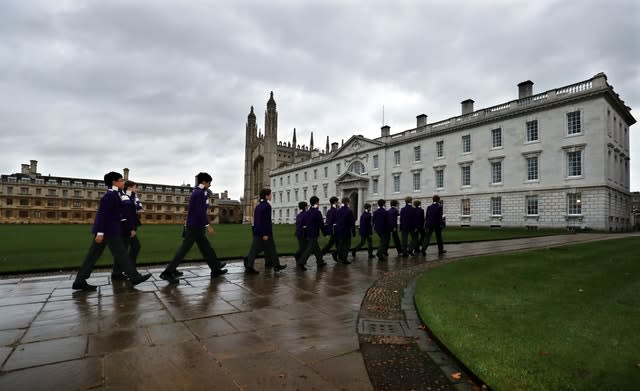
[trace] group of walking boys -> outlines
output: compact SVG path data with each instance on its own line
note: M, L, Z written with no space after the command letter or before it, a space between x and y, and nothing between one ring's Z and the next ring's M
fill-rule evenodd
M391 201L391 209L385 210L385 200L378 200L379 208L372 214L370 204L365 204L365 210L360 219L360 244L351 249L351 239L356 232L355 216L349 206L349 198L343 198L341 207L336 196L330 199L331 205L325 220L318 208L319 200L317 196L310 197L310 208L304 201L299 204L300 212L296 218L296 235L300 244L295 257L298 270L306 270L306 263L311 254L315 255L318 268L326 266L323 255L329 253L335 243L337 250L331 254L335 260L346 264L349 250L355 259L355 252L367 242L369 258L373 258L372 235L373 231L377 232L381 243L376 256L383 261L388 255L387 251L391 236L400 255L406 256L417 253L421 246L424 255L433 231L436 235L439 254L446 252L442 247L441 229L443 225L442 209L437 195L433 197L434 203L427 209L426 218L418 200L411 206L411 197L406 198L407 205L398 213L396 200ZM136 268L136 260L141 246L136 234L140 222L138 215L142 210L142 206L136 194L136 182L125 181L120 173L110 172L103 177L107 190L101 198L92 229L94 239L71 287L76 290L95 291L97 287L87 282L93 268L107 246L112 254L114 261L112 280L119 279L127 280L134 286L149 279L151 274L140 274ZM226 263L219 260L205 234L214 235L215 231L208 221L212 176L202 171L196 177L198 184L193 190L189 202L182 243L171 261L159 276L171 284L178 283L183 273L176 269L195 243L211 270L211 278L227 273ZM271 213L271 189L261 189L259 204L255 207L252 244L244 260L245 274L259 274L254 266L255 258L263 251L265 256L265 267L278 272L288 266L280 263L273 236ZM319 246L318 239L321 233L331 238L323 250ZM403 242L401 246L398 236L397 218L399 213ZM411 245L407 240L411 236Z
M325 221L319 209L319 199L315 196L311 197L308 205L304 200L298 204L299 212L296 218L295 234L298 240L298 249L295 255L297 267L302 270L307 270L306 263L311 255L315 255L317 268L327 265L322 256L329 253L335 242L336 251L330 253L336 262L347 264L351 263L347 258L350 250L354 259L357 251L367 244L369 260L377 256L383 262L388 256L389 243L392 238L399 255L405 257L419 254L426 255L426 251L433 233L435 233L439 256L447 252L443 247L441 231L445 224L442 207L439 202L439 196L434 195L432 204L427 208L426 215L419 200L412 201L412 197L405 197L406 205L398 212L396 200L391 200L389 210L385 209L386 202L383 198L378 201L378 209L371 213L371 204L365 202L364 211L360 217L359 233L360 243L351 249L351 240L356 231L355 216L349 205L351 200L347 197L343 198L340 206L338 197L330 197L331 208L327 212ZM375 256L373 252L372 237L374 230L379 237L380 245ZM318 240L321 233L329 237L329 241L322 250L319 246ZM401 233L402 241L397 233ZM398 228L398 216L400 221Z

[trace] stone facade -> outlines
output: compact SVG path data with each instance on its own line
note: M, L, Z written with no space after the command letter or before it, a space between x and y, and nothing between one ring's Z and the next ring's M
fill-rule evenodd
M628 108L607 82L605 74L601 73L588 80L533 95L533 83L528 81L518 84L518 99L475 111L472 99L462 101L462 115L429 124L425 114L418 115L415 128L391 135L390 126L382 126L380 138L370 139L355 134L340 147L335 143L331 151L274 167L268 174L273 193L273 218L275 223L293 223L298 201L317 195L325 206L331 196L349 196L359 216L365 201L374 204L379 198L400 200L409 195L428 205L433 194L441 195L448 224L466 226L519 226L620 231L631 228L631 195L629 187L629 130L635 121Z
M37 160L31 160L30 164L23 164L20 173L0 176L0 223L33 224L88 224L93 223L99 200L105 190L103 180L79 178L44 176L37 172ZM138 194L145 208L140 218L143 224L184 224L188 202L192 189L191 185L173 186L143 183L138 182ZM227 190L220 194L214 192L209 218L212 223L240 223L242 219L240 202L236 200L229 200ZM128 179L129 170L125 167L123 176Z

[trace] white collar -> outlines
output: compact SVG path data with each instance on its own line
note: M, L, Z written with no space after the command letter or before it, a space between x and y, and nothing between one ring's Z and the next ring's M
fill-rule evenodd
M112 186L106 190L110 191L119 191L119 188L116 186Z
M204 184L199 184L197 187L201 189L204 189Z

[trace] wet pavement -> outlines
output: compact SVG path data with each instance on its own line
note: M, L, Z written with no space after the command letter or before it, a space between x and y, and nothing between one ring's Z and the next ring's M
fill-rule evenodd
M403 351L381 343L366 347L362 342L381 337L366 326L366 321L400 319L413 330L418 320L407 313L402 291L382 283L397 273L402 274L401 284L408 285L407 275L467 256L618 238L628 235L573 234L536 238L460 244L447 246L448 253L439 259L430 247L427 257L400 258L392 256L386 263L368 259L363 251L351 265L334 265L327 255L328 267L317 271L311 262L308 271L296 271L293 258L281 258L290 267L279 273L263 272L259 275L244 275L241 261L229 263L229 274L211 279L207 265L183 267L184 275L179 285L169 285L158 277L163 267L148 268L153 278L133 289L122 281L110 281L109 271L95 272L89 282L100 286L97 292L79 292L70 289L75 274L68 273L0 279L0 389L51 390L97 389L112 390L352 390L397 389L397 383L384 380L394 377L394 372L381 361L378 351L392 351L395 357ZM432 371L428 369L439 382L449 375Z

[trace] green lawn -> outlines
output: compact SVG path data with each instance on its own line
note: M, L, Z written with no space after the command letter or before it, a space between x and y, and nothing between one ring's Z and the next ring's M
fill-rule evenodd
M420 277L415 296L418 310L430 329L459 359L494 390L640 390L640 260L637 237L520 253L472 258L437 267Z
M79 267L91 243L91 225L0 225L0 273L45 270L53 270ZM142 247L138 262L143 264L168 262L180 245L182 227L178 225L143 225L138 232ZM245 256L251 243L250 227L246 225L219 225L215 227L217 234L212 240L213 246L220 258L237 258ZM459 242L545 235L557 233L563 231L528 231L523 229L495 230L484 228L446 228L444 235L445 242ZM274 233L278 251L282 254L293 254L298 242L293 235L294 227L290 225L274 225ZM113 261L110 254L107 250L98 264L109 265ZM199 261L201 257L195 246L186 258ZM377 238L374 234L374 245L377 245ZM321 245L327 240L322 238Z

